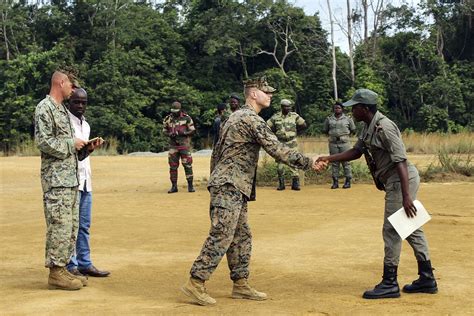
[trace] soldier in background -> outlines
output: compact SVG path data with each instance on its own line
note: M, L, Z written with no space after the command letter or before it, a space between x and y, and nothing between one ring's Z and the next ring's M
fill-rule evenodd
M328 135L329 139L329 153L331 155L343 152L351 148L350 139L350 134L354 134L356 131L356 127L351 117L347 116L343 113L342 103L336 102L333 107L333 111L334 113L326 118L323 129L324 133ZM343 188L346 189L351 187L351 183L352 175L350 162L344 161L342 164L344 169L345 181ZM333 183L330 189L335 189L339 187L338 181L339 173L339 167L341 162L337 161L331 162L332 168L332 175Z
M227 108L227 104L225 103L221 103L216 106L217 111L217 114L215 118L213 123L211 132L213 136L213 148L214 148L219 138L221 125L227 118L225 114Z
M192 118L181 109L181 103L177 101L172 103L171 112L163 121L163 132L170 138L168 159L170 170L170 178L172 186L168 193L173 193L178 192L177 182L178 178L178 173L179 161L180 157L183 166L188 184L188 192L195 192L193 185L193 177L191 149L191 135L195 133L195 129Z
M236 93L232 93L229 97L229 101L230 109L232 113L239 109L241 107L240 104L240 98Z
M217 302L208 294L205 285L225 254L230 271L230 278L234 281L232 297L238 299L265 300L267 295L254 289L248 284L250 258L252 245L250 228L247 221L247 202L250 198L261 146L273 157L298 168L305 169L311 168L312 159L280 143L263 119L258 114L261 110L270 106L272 95L275 89L269 86L263 78L250 80L245 83L246 105L232 114L222 128L220 137L211 157L211 174L208 186L210 193L210 208L211 226L209 235L204 244L199 255L192 265L188 282L180 289L200 305L211 305Z
M74 131L70 121L67 108L61 103L69 98L74 90L74 76L65 70L58 70L52 74L50 92L36 107L34 118L35 134L35 141L41 153L41 181L43 193L43 203L47 230L46 234L45 265L50 271L48 281L50 288L66 290L78 290L87 284L87 278L72 275L65 268L74 252L78 230L79 217L78 171L78 154L81 160L85 158L87 150L92 150L95 146L81 139L74 137Z
M295 112L291 112L292 106L292 101L285 99L281 99L281 111L273 115L267 122L268 125L275 134L280 142L284 143L291 148L296 149L298 148L297 137L297 133L307 128L307 126L304 119ZM285 182L284 175L286 166L281 161L277 161L278 165L277 168L279 183L277 190L285 190ZM299 178L299 174L297 169L289 167L291 172L292 180L292 190L300 190Z

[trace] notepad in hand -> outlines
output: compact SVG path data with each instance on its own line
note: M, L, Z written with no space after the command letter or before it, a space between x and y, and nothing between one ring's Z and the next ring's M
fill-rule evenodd
M408 217L403 207L387 218L389 221L400 236L404 240L415 231L431 219L431 218L427 211L421 203L421 202L415 199L414 204L417 210L416 216L412 218Z

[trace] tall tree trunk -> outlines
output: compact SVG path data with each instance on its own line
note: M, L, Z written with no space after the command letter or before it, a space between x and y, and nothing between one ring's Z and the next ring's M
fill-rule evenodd
M240 57L243 71L244 73L244 78L247 79L248 77L248 73L246 63L245 61L242 46L240 41L239 43Z
M351 74L351 84L353 88L355 84L355 73L354 66L353 49L352 28L352 12L350 4L350 0L346 0L347 6L347 15L348 31L347 35L349 48L349 58Z
M334 38L333 19L331 7L330 2L330 0L327 0L327 3L330 21L331 40L332 50L332 59L333 63L332 72L332 76L334 88L334 99L336 100L338 99L337 86L336 69L337 65L336 60L336 56Z
M367 42L368 38L368 1L366 0L362 0L363 11L364 29L364 42Z
M8 13L6 5L4 12L3 9L1 14L2 18L2 30L4 38L6 55L6 60L9 61L10 59L10 51L8 43L7 30L6 24L7 24Z

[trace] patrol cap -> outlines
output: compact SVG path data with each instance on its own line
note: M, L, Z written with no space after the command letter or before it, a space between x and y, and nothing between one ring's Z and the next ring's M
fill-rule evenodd
M231 95L230 93L229 99L235 99L239 101L241 100L241 99L237 93L232 93Z
M244 81L244 87L247 88L254 87L266 93L272 93L276 91L276 89L270 86L267 82L265 77L257 77L259 78L249 79Z
M226 109L227 105L226 103L219 103L216 107L217 110L221 111Z
M292 104L291 100L286 99L282 99L280 103L282 106L291 106Z
M352 106L360 103L364 104L373 105L377 105L378 94L368 89L357 89L351 99L348 101L343 103L344 108L345 107Z

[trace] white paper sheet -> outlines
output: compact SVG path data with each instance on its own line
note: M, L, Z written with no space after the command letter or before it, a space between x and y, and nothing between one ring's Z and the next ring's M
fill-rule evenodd
M387 218L389 221L403 240L405 239L417 229L419 228L431 219L431 218L427 211L421 203L421 202L415 199L414 204L417 210L417 215L413 218L409 218L406 213L403 207Z

